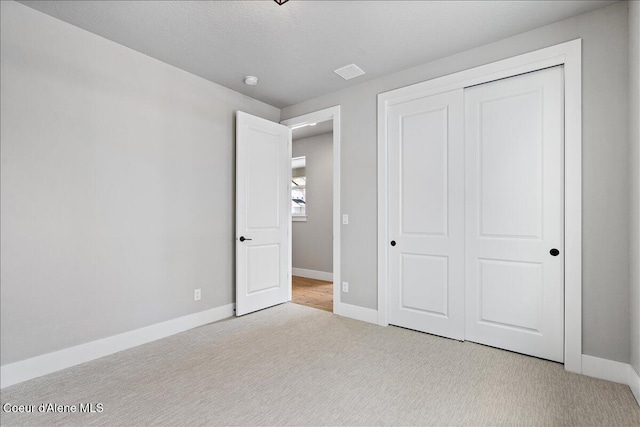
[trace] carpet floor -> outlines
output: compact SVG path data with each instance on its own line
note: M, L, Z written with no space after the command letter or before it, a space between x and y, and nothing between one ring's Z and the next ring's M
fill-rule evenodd
M241 317L214 323L4 389L1 394L2 404L24 405L59 404L101 403L103 410L98 413L1 413L1 425L177 425L553 425L640 426L640 409L627 386L566 372L559 364L467 342L459 342L395 327L381 327L337 316L327 312L289 303Z

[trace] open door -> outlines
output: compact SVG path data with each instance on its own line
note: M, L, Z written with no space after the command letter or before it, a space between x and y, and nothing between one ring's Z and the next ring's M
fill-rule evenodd
M238 111L236 123L236 315L239 316L288 301L290 297L289 253L290 198L291 154L291 130L285 126Z

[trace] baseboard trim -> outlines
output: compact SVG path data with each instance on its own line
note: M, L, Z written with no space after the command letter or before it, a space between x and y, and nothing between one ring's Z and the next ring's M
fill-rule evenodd
M582 374L593 377L627 385L629 381L629 374L628 370L631 365L624 363L582 354Z
M628 385L629 385L634 396L640 406L640 377L633 367L630 364L629 367Z
M87 343L5 365L0 367L0 388L4 388L83 363L169 336L197 327L233 316L235 303L181 317Z
M631 391L637 402L640 406L640 378L638 374L630 364L610 360L582 354L582 374L593 377L610 381L627 385L630 387Z
M328 281L333 282L333 272L328 272L312 270L299 268L292 268L292 275L319 280Z
M344 303L340 303L339 310L338 314L342 316L366 322L371 323L377 324L378 316L377 310L362 307Z

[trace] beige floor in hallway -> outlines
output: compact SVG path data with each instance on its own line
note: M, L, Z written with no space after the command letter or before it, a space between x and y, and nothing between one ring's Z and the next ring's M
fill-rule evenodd
M333 283L329 282L297 276L292 276L292 302L298 304L331 312L333 312Z
M562 365L467 342L458 342L395 327L382 327L345 318L323 311L288 303L242 317L224 320L5 389L1 397L2 403L37 405L44 402L63 404L102 403L105 411L95 414L1 414L2 425L364 425L561 425L640 426L640 409L627 386L566 372Z

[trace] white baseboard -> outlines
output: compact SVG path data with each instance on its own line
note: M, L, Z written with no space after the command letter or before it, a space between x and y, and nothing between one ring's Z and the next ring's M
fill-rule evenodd
M292 267L292 275L302 277L333 282L333 276L332 272L328 272L312 270Z
M378 313L377 310L362 307L344 303L339 303L339 310L337 314L341 316L350 318L366 322L371 323L377 324Z
M630 387L635 398L640 406L640 377L633 367L629 364L629 373L628 384Z
M197 327L233 316L235 303L181 317L87 343L5 365L0 367L0 389L64 369L169 336Z
M582 374L618 383L628 384L629 379L629 370L630 365L625 363L599 358L582 354Z
M640 406L640 378L634 369L630 364L600 358L582 354L582 374L589 376L614 382L624 384L629 386L637 402Z

